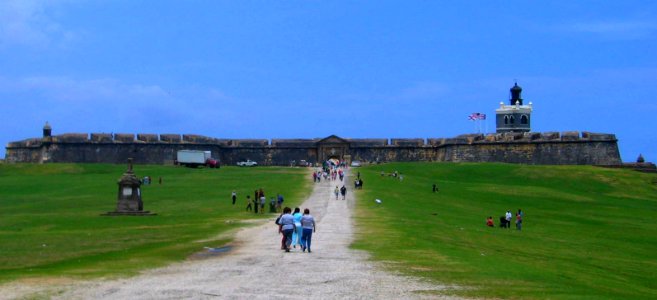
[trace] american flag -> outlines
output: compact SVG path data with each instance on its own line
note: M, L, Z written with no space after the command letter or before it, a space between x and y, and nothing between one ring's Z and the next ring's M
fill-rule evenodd
M486 114L480 113L472 113L468 118L468 119L473 121L478 120L486 120Z

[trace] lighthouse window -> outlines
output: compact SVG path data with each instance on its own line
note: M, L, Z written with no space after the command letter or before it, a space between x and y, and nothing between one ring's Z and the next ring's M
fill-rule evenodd
M504 116L504 124L508 124L509 120L509 117L508 116Z
M521 118L521 124L528 124L528 117L526 115L522 115Z
M515 123L515 118L516 117L512 116L508 119L510 119L510 123L513 124Z

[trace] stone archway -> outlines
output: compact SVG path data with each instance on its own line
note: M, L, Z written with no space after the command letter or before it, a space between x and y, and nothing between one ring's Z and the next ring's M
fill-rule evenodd
M340 161L344 161L346 154L348 156L349 142L345 140L334 135L333 135L319 141L317 145L318 158L320 162L324 162L331 158L335 158Z

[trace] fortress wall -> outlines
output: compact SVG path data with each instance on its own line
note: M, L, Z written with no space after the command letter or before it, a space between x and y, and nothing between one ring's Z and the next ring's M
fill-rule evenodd
M185 142L190 143L211 144L219 144L219 140L214 138L209 137L200 135L188 134L184 134L182 137L182 141Z
M236 165L238 161L241 161L249 159L256 162L260 165L273 165L272 159L273 155L270 148L264 147L229 147L227 148L221 148L219 154L220 163L223 165Z
M64 143L80 143L87 142L89 139L89 135L86 133L69 133L65 134L59 135L53 137L53 141Z
M134 134L122 133L117 133L115 134L114 135L114 142L119 143L133 143L135 140L135 136Z
M419 138L413 138L409 139L405 138L394 138L389 141L391 141L391 145L398 146L413 146L417 147L425 145L424 140L425 139Z
M161 142L176 143L180 143L182 140L181 135L177 134L160 134L160 140Z
M232 142L234 146L243 147L264 147L269 145L269 141L266 139L234 139L236 140L232 140Z
M13 148L7 147L5 159L6 163L23 163L21 162L30 163L39 163L42 161L42 157L41 148L32 146L31 147L19 146L14 143L10 143L13 144Z
M147 144L139 143L126 143L98 144L84 143L80 144L72 143L58 143L44 147L45 153L42 157L44 162L63 162L86 163L122 163L126 162L128 158L133 158L135 163L142 164L163 164L173 162L176 158L177 151L185 149L196 150L210 150L215 157L219 155L219 148L211 145L166 144L162 143L151 143ZM40 159L32 162L42 162Z
M310 148L298 148L270 148L270 165L288 165L294 160L297 164L301 160L305 160L312 163L318 162L317 151L316 147Z
M357 160L368 163L402 161L433 161L437 159L437 152L435 148L431 147L409 147L387 146L385 147L365 147L351 148L350 152L352 156L352 161Z
M272 139L271 144L274 147L297 148L306 148L317 147L317 143L318 139Z
M112 134L104 133L91 133L90 138L91 142L102 143L111 143L113 140L113 136Z
M243 161L249 159L255 161L260 165L289 165L292 160L298 162L301 160L305 160L313 163L318 161L317 152L317 148L315 147L310 148L296 147L268 147L237 147L219 148L219 158L222 165L236 165L238 161Z
M590 142L574 141L572 142L545 142L523 143L482 144L468 145L447 145L444 150L445 154L444 161L457 162L504 162L508 163L564 165L617 165L621 163L620 156L616 141L602 141Z
M66 134L40 139L28 139L7 144L6 162L78 162L101 163L123 163L130 157L134 158L136 163L163 164L175 160L177 150L187 149L212 151L212 155L225 165L234 165L239 161L249 159L256 161L261 165L289 165L290 161L306 160L315 163L319 157L317 139L274 139L271 145L265 139L217 139L195 135L162 134L158 141L155 134L139 134L136 141L133 134L115 134L113 140L111 134L95 133L90 136L86 134ZM463 135L452 138L429 138L426 145L422 139L393 139L389 146L386 139L351 139L347 153L352 159L367 162L418 161L483 162L499 162L535 164L621 165L621 161L615 135L599 133L558 132L536 133L526 132L483 135L479 134Z
M384 146L388 145L388 139L347 139L352 147L377 147Z
M137 134L137 140L141 142L153 143L159 141L158 135L156 134Z

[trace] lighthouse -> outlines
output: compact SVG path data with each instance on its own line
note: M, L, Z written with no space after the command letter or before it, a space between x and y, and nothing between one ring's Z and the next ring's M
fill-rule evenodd
M530 101L527 105L523 105L523 100L521 95L522 89L516 82L510 90L510 97L508 106L504 102L500 102L500 107L496 111L496 133L513 132L529 132L531 129L531 120L532 104Z

